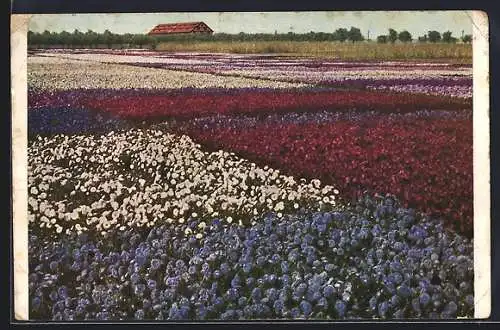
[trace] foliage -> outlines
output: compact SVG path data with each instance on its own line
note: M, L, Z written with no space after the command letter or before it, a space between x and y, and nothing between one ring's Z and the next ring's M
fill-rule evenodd
M348 39L353 42L362 41L364 40L364 38L359 28L351 27L351 28L348 33Z
M442 37L442 41L446 43L454 43L458 40L456 39L458 38L452 37L452 32L448 31L444 32L443 31Z
M468 34L466 36L465 34L462 38L462 42L467 43L471 43L472 41L472 35Z
M385 35L381 35L377 37L377 42L380 43L385 43L383 44L387 43L388 39L389 38Z
M429 42L434 43L441 41L441 36L440 32L434 30L432 31L428 31L428 34L427 34Z
M406 31L401 31L398 35L398 40L404 43L413 41L412 40L412 37L410 33L409 32L405 30Z
M342 42L346 41L349 37L349 32L347 29L343 28L338 28L334 33L335 40Z
M388 39L391 43L395 43L396 42L398 38L398 34L397 31L391 28L390 30L389 28L389 32Z

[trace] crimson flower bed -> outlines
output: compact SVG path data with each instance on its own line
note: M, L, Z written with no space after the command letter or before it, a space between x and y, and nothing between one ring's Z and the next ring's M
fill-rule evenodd
M300 177L317 178L341 188L341 195L355 197L364 190L393 193L403 200L406 206L412 207L432 215L442 217L459 232L471 236L473 212L472 121L468 119L411 118L394 120L381 114L378 119L371 118L357 121L341 120L328 123L306 123L302 124L286 123L263 124L245 128L220 127L203 130L195 125L186 126L180 131L213 148L236 152L249 159L278 167L289 173Z
M246 89L234 92L229 95L201 91L198 93L165 95L160 93L156 95L140 95L114 97L94 95L92 97L80 96L78 102L80 106L90 109L100 109L129 118L168 117L193 118L201 115L220 114L265 113L280 111L311 111L328 109L333 110L374 110L393 112L407 112L424 109L454 110L471 108L471 102L466 100L457 100L452 98L381 92L356 91L300 90L273 90Z

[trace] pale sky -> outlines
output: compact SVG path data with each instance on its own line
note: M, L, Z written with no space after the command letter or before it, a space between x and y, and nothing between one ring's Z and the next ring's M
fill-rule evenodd
M465 34L472 34L471 11L332 11L308 12L230 12L164 13L151 13L147 14L137 13L105 14L36 14L31 18L29 27L30 31L41 32L47 30L54 32L60 32L64 30L71 32L76 29L84 32L90 29L96 32L102 32L107 29L114 33L147 33L155 24L197 21L203 21L217 33L237 33L241 32L252 33L284 33L293 32L297 33L318 32L332 32L341 27L349 28L353 26L361 29L362 34L366 37L369 30L372 39L381 34L387 34L388 28L393 28L398 31L407 30L416 38L425 34L430 30L436 30L440 32L451 31L455 37L460 37L463 29Z

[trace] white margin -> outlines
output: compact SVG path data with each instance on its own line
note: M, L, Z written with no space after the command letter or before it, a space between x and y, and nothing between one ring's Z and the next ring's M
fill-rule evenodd
M473 178L474 192L474 215L473 219L474 233L474 318L489 318L491 311L491 259L490 208L490 136L489 113L490 108L489 99L489 37L488 18L486 13L482 11L471 11L473 30L473 160L474 174Z
M28 223L27 212L28 208L27 199L28 192L27 173L28 164L27 159L27 36L29 19L31 15L11 15L11 89L12 107L11 111L12 135L12 222L13 230L12 234L14 275L14 320L29 320L29 314L28 245Z

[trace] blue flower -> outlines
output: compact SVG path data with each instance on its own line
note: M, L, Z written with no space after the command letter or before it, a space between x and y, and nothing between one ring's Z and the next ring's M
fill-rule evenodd
M389 308L389 305L387 301L384 301L378 305L378 315L383 318L385 318Z
M296 307L294 307L290 310L290 314L291 318L295 319L299 317L300 315L300 309Z
M249 273L252 271L252 264L250 263L244 263L242 266L243 271L248 274ZM263 259L260 259L261 263L265 262L263 260Z
M255 282L255 278L251 277L248 277L246 280L246 286L250 287L249 288L253 287L256 281Z
M300 308L304 314L305 316L309 316L312 312L312 304L305 300L302 300L300 303Z
M58 290L58 294L61 299L64 299L68 297L68 290L66 286L60 286Z
M429 294L425 292L421 294L419 298L420 304L424 306L424 307L428 305L431 301L431 298Z
M31 301L31 305L33 309L33 310L37 311L40 308L41 304L41 299L38 297L34 297Z
M152 290L156 289L157 285L156 281L152 279L149 279L147 283L148 288Z
M51 263L50 261L49 267L51 271L56 271L58 267L58 262L54 261L52 261Z
M347 307L344 301L341 300L337 300L334 307L336 311L341 318L345 316L346 311Z
M252 298L254 302L258 303L262 298L262 292L260 288L256 287L257 288L253 288L251 294L251 298Z

